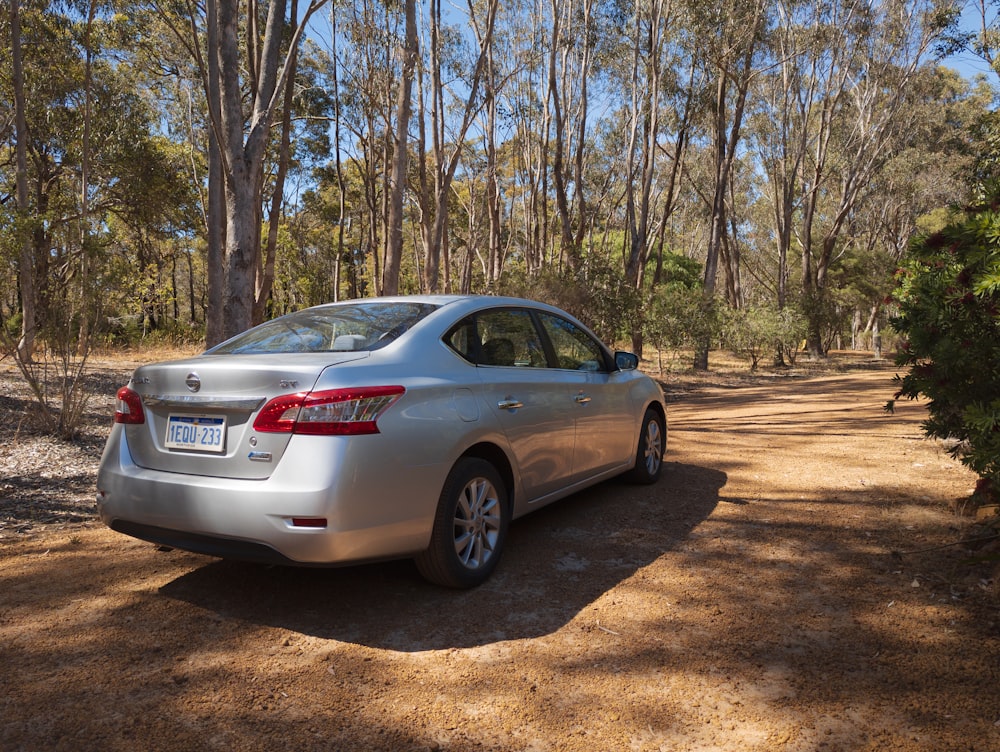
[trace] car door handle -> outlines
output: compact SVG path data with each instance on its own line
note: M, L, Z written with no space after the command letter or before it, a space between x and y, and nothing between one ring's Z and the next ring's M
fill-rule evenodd
M506 398L506 399L498 403L498 408L502 410L509 410L513 411L523 407L523 403L517 400L510 398Z
M590 395L580 392L575 396L575 402L582 405L589 403L593 399Z

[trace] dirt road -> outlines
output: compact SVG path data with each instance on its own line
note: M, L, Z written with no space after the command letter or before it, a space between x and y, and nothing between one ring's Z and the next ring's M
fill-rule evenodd
M472 592L449 592L424 584L408 561L337 570L289 570L217 561L132 540L102 528L84 512L32 521L23 500L34 493L71 494L61 510L79 506L94 459L91 444L39 482L23 457L24 437L8 455L0 501L0 750L508 750L550 752L641 750L928 750L1000 750L1000 611L989 566L964 566L970 550L952 544L975 531L949 507L972 490L974 478L919 432L922 407L903 403L891 417L881 411L892 390L887 370L671 389L667 472L653 488L609 482L515 523L499 571L489 583Z

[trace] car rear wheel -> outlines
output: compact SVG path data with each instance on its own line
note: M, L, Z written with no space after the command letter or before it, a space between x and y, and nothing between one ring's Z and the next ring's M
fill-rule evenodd
M634 468L628 474L628 479L634 483L649 484L656 482L662 469L666 440L666 431L663 419L655 409L648 408L644 414Z
M469 588L476 586L488 579L498 563L510 521L510 508L506 487L493 465L479 458L463 458L453 467L446 480L440 496L429 548L415 558L418 569L427 580L446 587Z

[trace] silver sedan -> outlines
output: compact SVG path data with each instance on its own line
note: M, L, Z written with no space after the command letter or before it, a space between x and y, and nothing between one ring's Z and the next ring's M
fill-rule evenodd
M663 393L653 380L639 372L636 355L608 350L581 322L551 306L520 299L479 296L416 296L366 299L314 307L264 323L194 358L139 367L117 394L115 421L97 476L97 504L102 520L114 530L148 541L220 557L294 565L331 565L412 556L423 576L450 587L472 587L487 579L498 563L511 520L620 473L641 484L658 480L667 438Z

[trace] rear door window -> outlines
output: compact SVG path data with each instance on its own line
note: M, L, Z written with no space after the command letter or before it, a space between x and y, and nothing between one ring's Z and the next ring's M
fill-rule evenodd
M462 321L446 335L445 340L450 347L472 363L483 366L530 368L544 368L548 365L543 344L530 312L524 309L508 308L499 308L479 313Z

